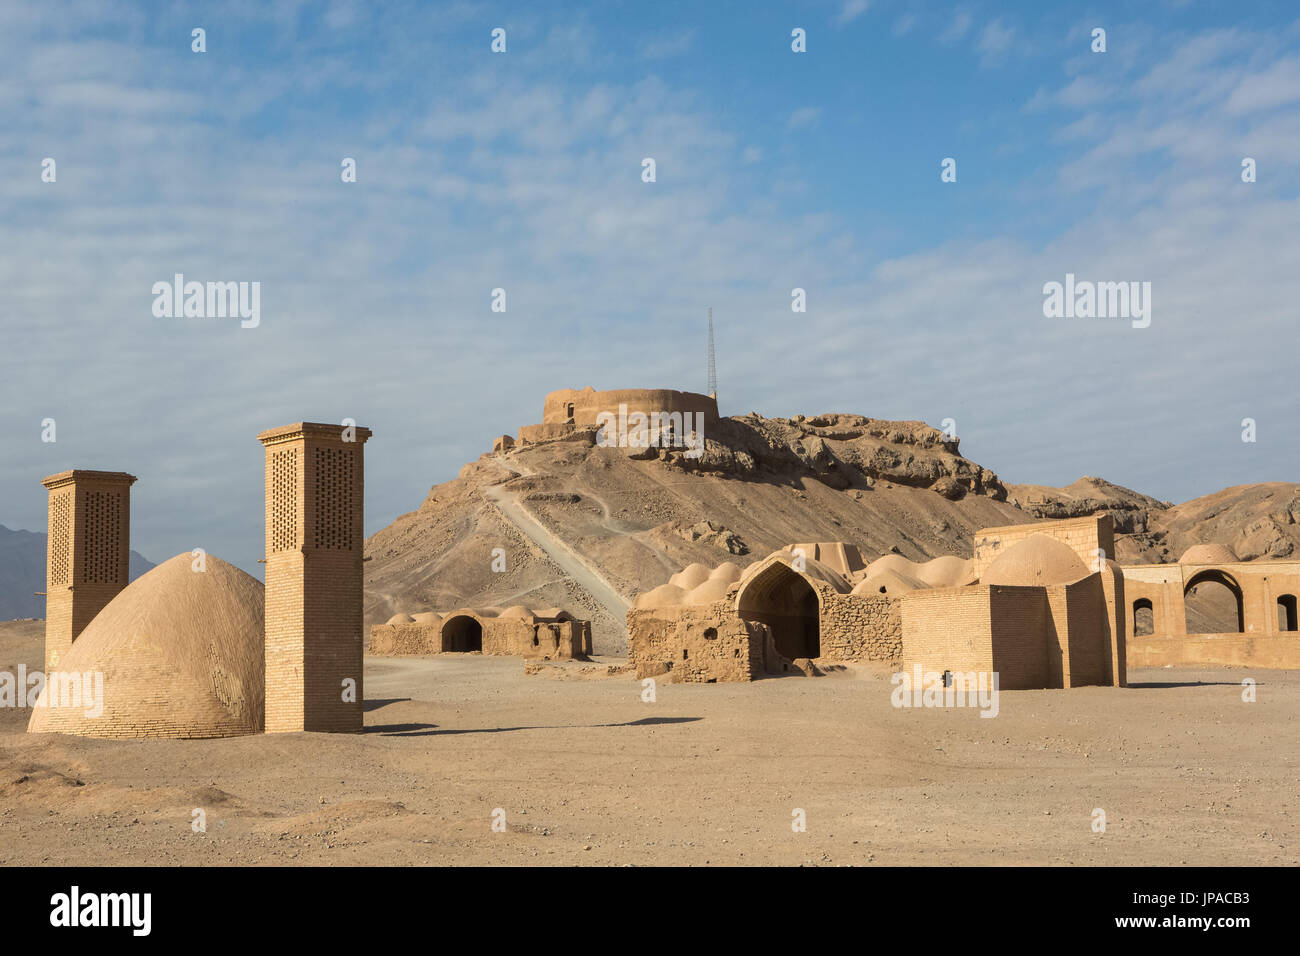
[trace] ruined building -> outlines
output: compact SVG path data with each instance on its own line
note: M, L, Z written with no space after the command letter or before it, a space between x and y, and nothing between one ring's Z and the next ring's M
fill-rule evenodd
M639 414L656 423L663 416L676 423L677 430L690 431L687 421L700 422L705 431L720 421L716 397L695 393L665 389L627 389L598 391L586 386L582 390L567 389L550 392L545 398L542 423L520 427L517 442L523 444L563 438L588 430L596 429L600 415L619 415L621 406L629 417ZM505 435L494 443L495 450L503 450L513 445Z
M582 659L592 654L591 624L559 608L531 610L520 605L503 609L460 608L443 615L433 611L394 615L384 624L371 627L369 652L381 656L427 655L446 652L479 653L486 655L510 655L543 660Z

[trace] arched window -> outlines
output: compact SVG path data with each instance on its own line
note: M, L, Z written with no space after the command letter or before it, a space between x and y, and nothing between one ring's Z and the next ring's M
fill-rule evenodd
M1140 598L1133 602L1133 620L1132 632L1134 636L1154 635L1154 614L1152 602L1146 598Z
M1277 603L1278 625L1278 631L1294 632L1298 630L1297 621L1297 597L1293 595L1283 595L1278 597Z

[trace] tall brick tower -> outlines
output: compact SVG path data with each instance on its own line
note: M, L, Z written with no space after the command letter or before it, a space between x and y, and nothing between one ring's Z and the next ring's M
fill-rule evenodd
M303 731L360 732L363 726L363 636L362 613L363 575L363 445L371 434L370 429L304 422L266 431L257 436L266 453L265 728L267 733ZM347 681L353 681L351 699L347 698Z
M130 487L137 479L126 473L83 470L70 470L46 477L41 483L49 490L48 515L45 665L46 674L55 671L81 631L127 585L129 578Z

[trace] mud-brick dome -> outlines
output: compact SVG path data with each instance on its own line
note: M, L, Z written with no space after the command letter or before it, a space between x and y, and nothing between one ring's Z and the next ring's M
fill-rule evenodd
M194 570L192 554L184 553L158 565L119 593L78 636L58 667L62 673L102 673L102 714L88 717L85 707L36 706L29 724L29 732L57 732L96 737L153 737L192 738L234 736L262 732L264 725L264 585L219 557L205 556L205 570Z
M1090 571L1073 549L1058 539L1042 534L1034 534L1011 547L992 562L986 569L980 581L980 584L1014 586L1044 586L1070 583L1087 576Z
M1186 564L1207 565L1236 563L1240 560L1231 547L1217 543L1195 545L1187 549L1179 559L1179 563Z

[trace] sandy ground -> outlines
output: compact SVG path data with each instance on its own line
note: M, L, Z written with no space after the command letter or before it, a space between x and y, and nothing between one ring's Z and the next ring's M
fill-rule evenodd
M789 677L747 684L659 685L656 703L643 702L637 680L571 665L527 677L519 659L444 654L441 658L368 660L366 734L295 734L206 741L106 741L24 733L27 711L0 711L0 864L38 864L780 864L1296 864L1299 860L1300 674L1274 671L1138 671L1132 688L1002 693L997 718L980 718L974 709L894 709L887 678L859 671L822 678ZM0 668L39 659L39 626L0 628ZM1256 703L1241 700L1243 676L1258 680ZM504 809L507 832L492 832L493 809ZM1091 829L1095 807L1106 811L1106 833ZM806 812L807 832L791 830L796 808ZM193 832L193 810L206 814L206 833Z

